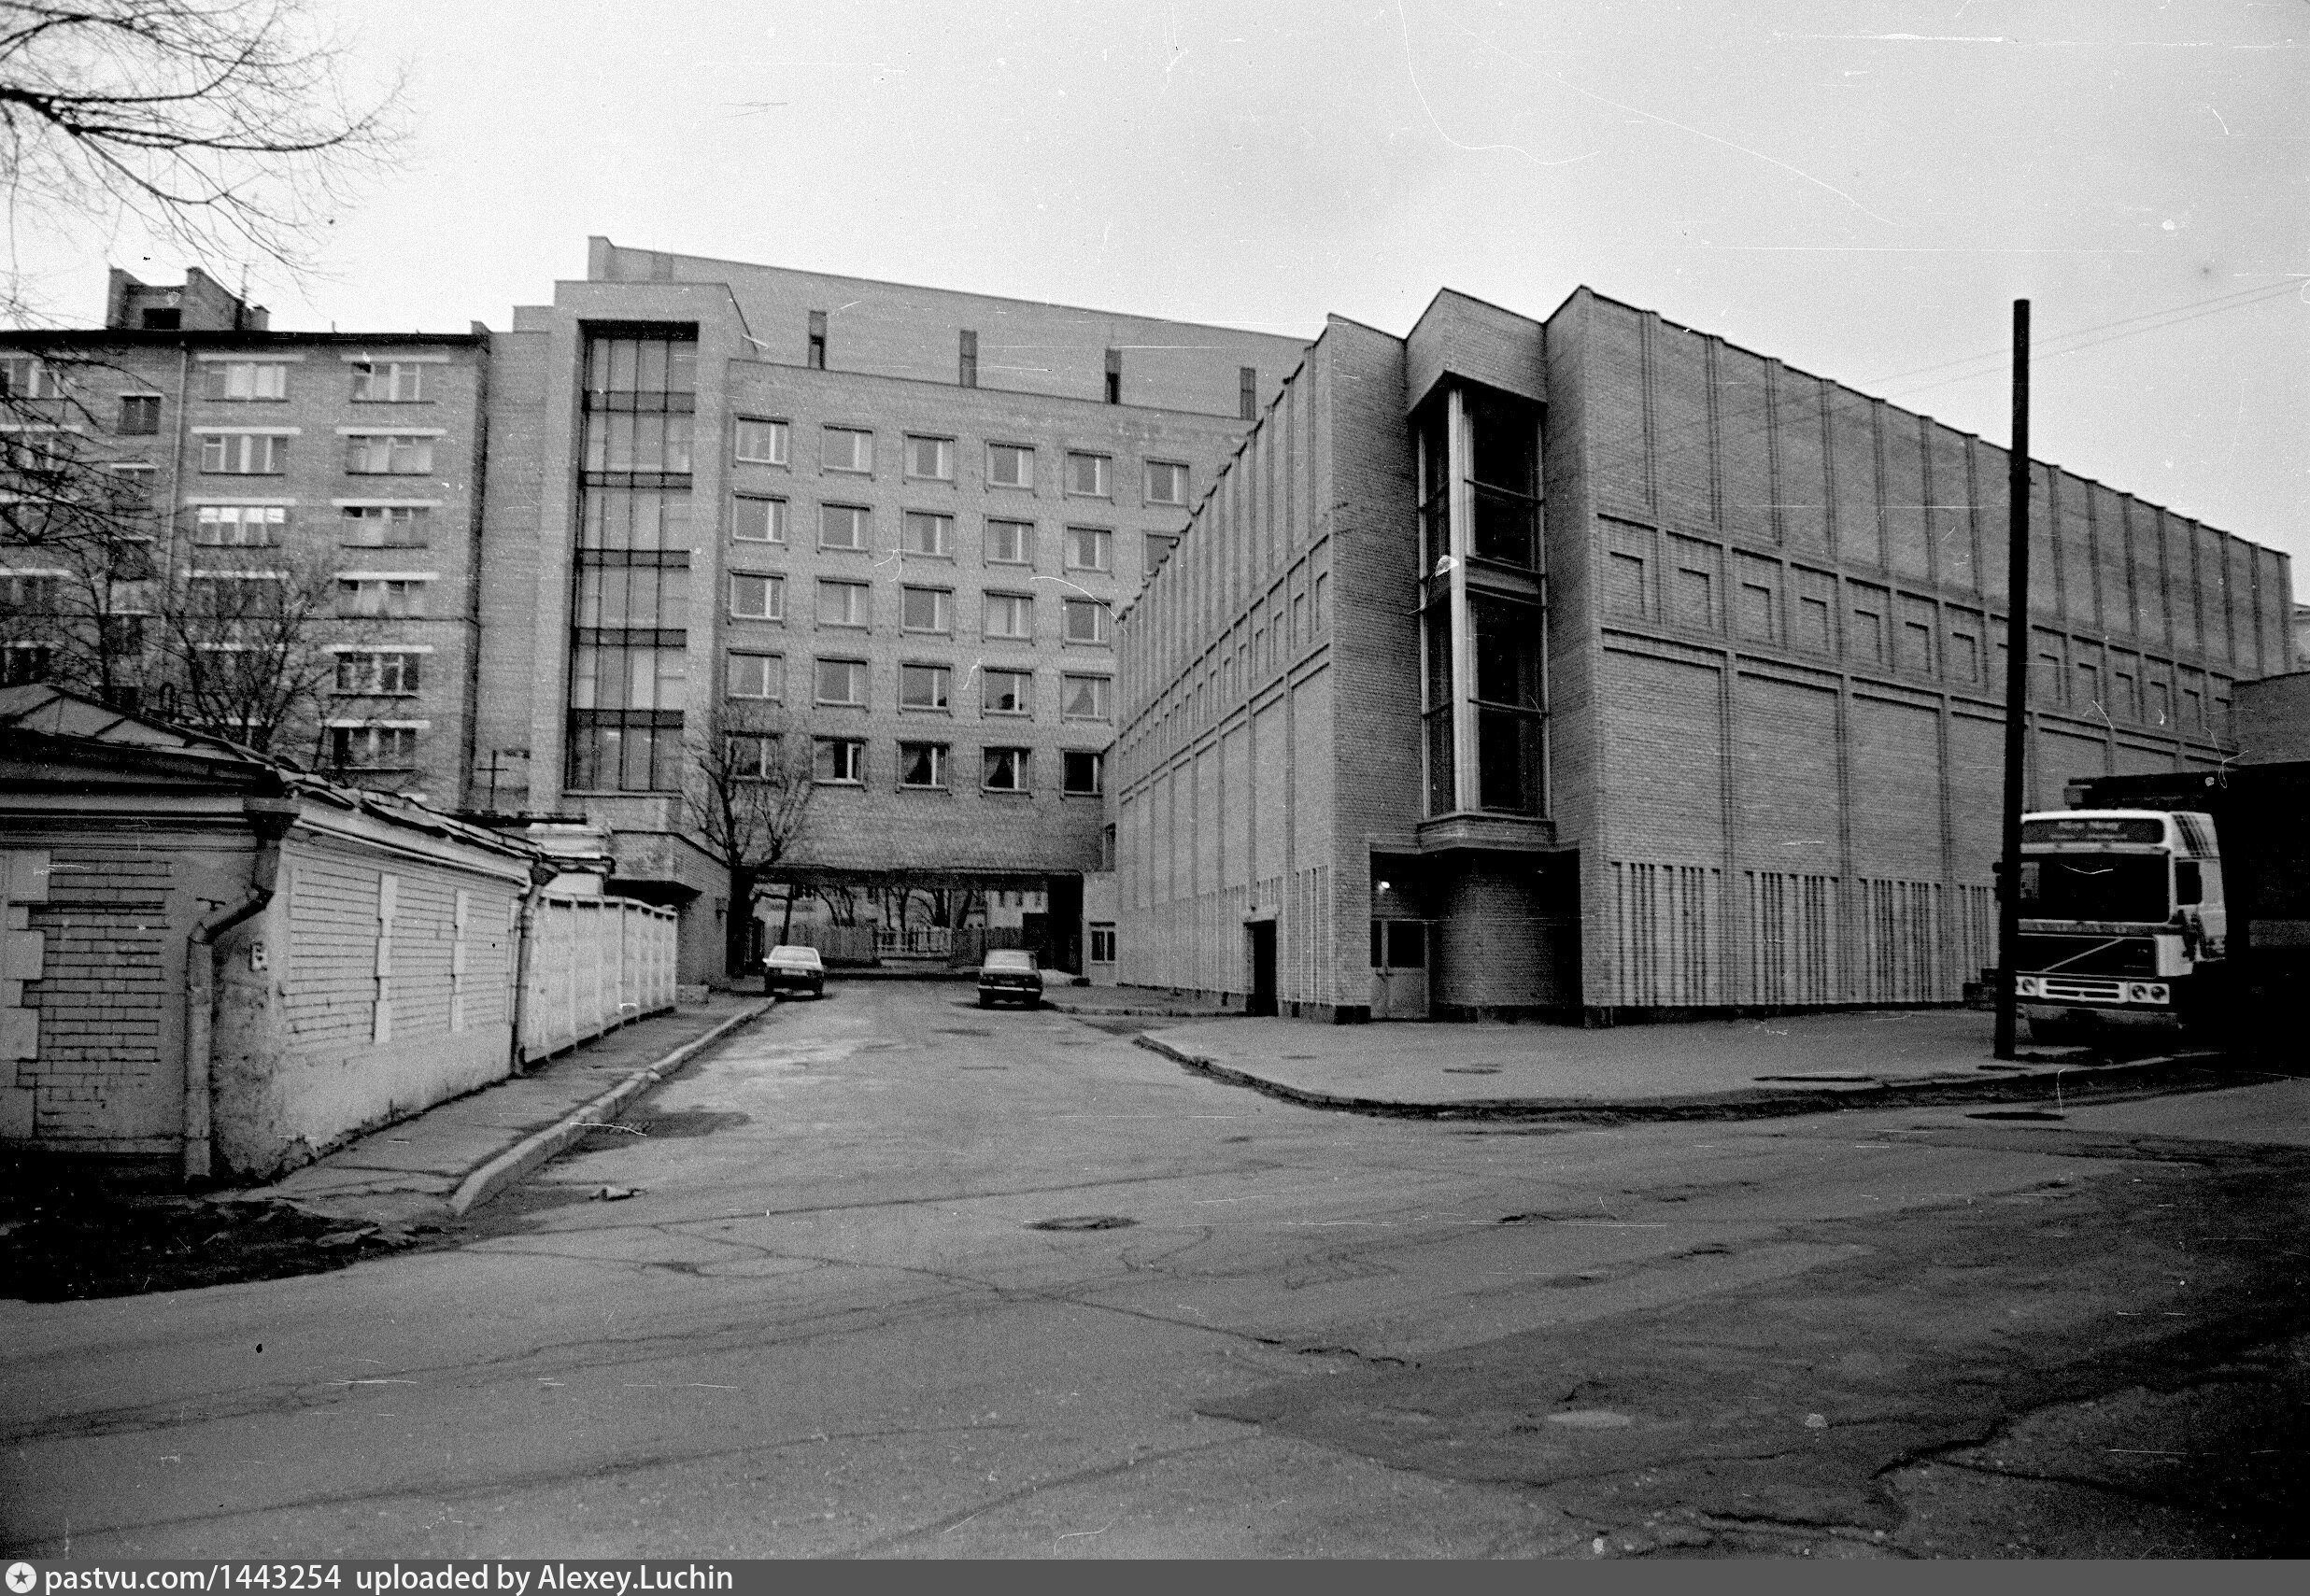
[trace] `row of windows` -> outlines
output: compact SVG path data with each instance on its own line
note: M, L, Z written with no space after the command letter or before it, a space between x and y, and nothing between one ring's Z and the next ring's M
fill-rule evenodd
M872 586L867 582L820 577L815 584L815 620L819 626L868 628L872 624ZM732 572L728 576L730 618L782 622L787 619L786 577L776 574ZM1025 593L987 592L982 596L981 637L1030 643L1035 637L1035 598ZM954 633L954 591L942 587L905 586L900 588L900 629L905 631L946 635ZM1062 637L1066 643L1102 645L1111 642L1111 606L1101 600L1062 599ZM616 624L581 620L580 625Z
M207 474L277 475L288 472L293 433L240 432L202 434L200 470ZM341 439L346 448L343 469L347 473L360 475L422 475L433 472L435 438L428 434L351 434Z
M725 692L731 699L783 702L787 693L785 656L733 650L726 656ZM812 661L813 701L820 706L864 707L869 703L869 662L822 657ZM925 662L900 665L897 701L902 711L952 712L955 707L953 665ZM1031 716L1035 709L1035 672L1023 670L978 668L980 710L983 714ZM1112 683L1107 676L1064 673L1061 679L1061 715L1067 720L1105 722L1112 718Z
M205 505L198 507L191 538L198 546L234 547L269 547L278 545L291 524L291 507L276 505ZM431 505L362 505L339 508L338 542L348 547L424 547L429 545L432 513Z
M787 421L742 417L735 423L733 457L735 463L786 467L791 464L790 428ZM870 430L829 425L820 428L819 470L871 476L876 469L875 433ZM908 433L902 436L903 474L911 480L955 482L957 441L954 437ZM1061 482L1068 496L1112 499L1116 495L1114 457L1089 451L1064 451ZM1033 489L1037 480L1035 446L990 442L985 445L985 481L989 487ZM1147 504L1185 506L1188 493L1188 466L1183 462L1149 459L1142 464L1141 499Z
M277 360L202 362L199 397L222 402L286 402L291 362ZM438 371L438 361L362 361L347 363L352 402L414 403L431 400L429 367ZM58 368L35 357L0 358L0 397L33 400L62 398L66 388ZM160 430L162 395L130 394L120 397L116 431L124 435L152 435Z
M740 493L733 498L732 536L736 542L783 545L789 544L789 504L786 499ZM827 502L819 505L817 549L869 552L873 549L872 510L864 506ZM940 512L908 511L903 513L900 552L920 557L953 558L957 551L956 516ZM1036 556L1036 525L1030 521L987 517L981 549L986 563L1032 565ZM1070 526L1063 532L1066 569L1102 572L1112 571L1114 532L1107 528ZM1147 534L1150 567L1176 542L1168 534Z
M953 746L944 742L900 742L896 744L896 785L902 789L952 790ZM868 743L860 739L817 737L812 742L812 779L824 784L864 785L868 781ZM1012 746L983 746L979 751L979 789L985 792L1025 794L1034 791L1035 762L1032 749ZM736 734L728 739L730 763L742 777L771 778L781 772L784 742L778 734ZM1070 750L1059 755L1061 794L1094 797L1103 794L1104 760L1100 753Z

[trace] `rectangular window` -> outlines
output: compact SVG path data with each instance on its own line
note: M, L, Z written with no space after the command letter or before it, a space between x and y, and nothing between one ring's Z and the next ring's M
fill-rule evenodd
M866 583L821 579L817 583L816 622L821 626L864 627L869 624L870 587Z
M694 417L683 411L621 410L588 414L586 422L585 470L588 473L685 475L692 472ZM664 403L682 402L670 396Z
M1779 642L1775 588L1764 584L1744 581L1738 591L1740 635L1747 640L1767 643Z
M986 524L985 558L988 563L1006 564L1031 564L1033 560L1033 525L1027 522L989 519Z
M680 645L663 647L584 644L574 650L571 682L571 708L588 712L659 712L677 713L687 695L687 650Z
M731 651L727 657L726 695L732 699L776 701L782 699L784 685L784 664L782 656Z
M290 514L285 506L199 506L193 530L193 543L200 546L272 546L278 544Z
M976 388L978 384L978 339L974 330L961 330L958 340L958 385L967 388Z
M1099 752L1070 750L1063 753L1063 793L1071 796L1097 796L1103 793L1103 756Z
M947 784L947 769L948 748L945 744L920 742L900 742L900 785L908 787L924 788L944 788Z
M1852 658L1866 664L1887 663L1886 650L1890 642L1887 629L1888 596L1883 588L1856 583L1849 587L1850 603L1848 651Z
M784 500L739 494L733 500L732 537L736 541L783 544L787 540L787 504Z
M741 417L735 424L735 459L742 463L785 466L788 463L788 426L785 421L762 420Z
M0 398L22 400L54 399L64 396L63 385L54 368L36 357L13 356L0 359Z
M1099 600L1070 599L1065 601L1065 638L1068 643L1106 644L1110 641L1111 605Z
M203 364L203 398L215 401L278 401L286 399L288 362L279 361L219 361Z
M909 631L943 633L951 631L951 593L943 588L907 586L902 588L902 629Z
M1105 402L1110 405L1121 403L1122 368L1122 350L1111 347L1105 351Z
M988 670L983 672L983 712L991 714L1032 714L1032 674L1027 671Z
M339 694L378 696L412 696L419 692L421 655L414 652L376 652L339 653L335 657L334 691Z
M1183 506L1187 501L1188 467L1182 463L1150 460L1145 465L1145 501L1151 504Z
M427 474L432 471L434 440L428 436L388 434L354 435L347 437L346 471L349 474Z
M846 549L862 550L870 547L871 530L871 512L863 507L825 503L821 508L819 545L822 549Z
M952 554L953 516L944 515L921 512L906 512L902 523L902 546L905 553L921 556L946 557Z
M337 614L349 617L422 618L426 613L425 597L427 583L421 579L347 577L337 580Z
M1668 583L1667 607L1671 623L1691 629L1713 631L1721 629L1722 615L1716 605L1721 592L1721 551L1715 544L1669 533L1667 538L1668 558L1665 573Z
M832 472L871 473L872 470L872 432L863 430L829 426L822 429L822 469Z
M806 360L807 368L815 370L825 370L827 365L828 337L828 315L822 311L810 311L808 315Z
M1006 792L1024 792L1028 790L1029 750L1022 748L987 748L983 751L983 787L988 791Z
M738 780L758 781L775 779L780 772L783 740L779 733L732 733L726 737L725 746L730 773Z
M857 739L818 738L814 740L814 780L822 784L857 784L863 782L865 743Z
M1239 369L1239 418L1245 421L1255 420L1257 413L1257 375L1255 367L1245 366Z
M1087 528L1069 528L1067 533L1067 566L1071 570L1104 572L1111 570L1112 534L1106 530Z
M1110 457L1084 452L1070 452L1067 457L1067 492L1073 496L1112 497Z
M330 727L330 765L341 770L372 771L413 769L416 763L418 732L415 727Z
M990 486L1031 488L1033 485L1033 451L1030 447L1004 445L989 445L987 450L987 480Z
M1013 640L1030 639L1032 635L1032 600L1029 596L989 592L985 598L985 623L983 630L985 637Z
M340 543L348 547L429 547L432 508L424 505L359 505L340 507Z
M657 563L599 563L580 556L574 625L582 629L679 629L686 625L688 575L686 560L663 566Z
M121 398L117 432L125 435L150 435L159 432L161 400L159 395L128 395Z
M868 668L864 662L840 659L820 659L815 662L815 701L821 704L843 706L862 706L866 703Z
M952 671L948 666L901 665L900 671L900 704L902 709L931 711L946 711L950 709Z
M1112 925L1096 925L1089 927L1089 958L1091 962L1100 964L1112 964L1116 962L1116 929Z
M357 402L399 403L418 403L425 400L426 363L412 361L352 363L352 399Z
M734 618L783 621L784 580L783 576L732 572L730 576L730 614Z
M954 442L947 438L908 435L906 439L906 474L913 478L951 481L954 475Z
M291 437L286 434L209 434L202 436L202 472L208 473L239 474L279 474L285 473Z
M1066 719L1103 721L1111 719L1112 679L1102 676L1068 674L1064 678L1063 714Z

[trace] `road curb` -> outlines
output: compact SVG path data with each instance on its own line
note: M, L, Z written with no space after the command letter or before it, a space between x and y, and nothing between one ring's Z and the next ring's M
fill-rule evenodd
M613 1087L466 1174L446 1204L453 1214L461 1215L488 1201L566 1149L589 1130L606 1123L644 1092L668 1079L704 1049L769 1010L772 1001L766 998L631 1074Z
M1471 1098L1444 1103L1416 1103L1333 1093L1291 1085L1216 1062L1148 1033L1132 1038L1136 1045L1171 1059L1194 1073L1304 1107L1384 1117L1436 1120L1503 1118L1624 1122L1789 1117L1852 1107L1871 1108L2046 1099L2063 1077L2083 1077L2062 1089L2080 1099L2107 1100L2116 1085L2121 1094L2158 1084L2165 1078L2180 1080L2193 1071L2211 1075L2214 1054L2183 1053L2111 1065L2064 1066L1985 1079L1941 1076L1832 1090L1748 1090L1639 1099L1561 1098ZM2221 1079L2208 1085L2234 1083Z

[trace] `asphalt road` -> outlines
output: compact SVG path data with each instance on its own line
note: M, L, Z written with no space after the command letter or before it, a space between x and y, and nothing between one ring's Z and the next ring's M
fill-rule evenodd
M671 1556L2301 1555L2310 1315L2303 1172L2310 1166L2310 1082L2260 1083L2018 1120L1948 1109L1614 1128L1386 1121L1299 1109L1191 1076L1111 1030L1049 1013L979 1012L964 988L857 984L776 1011L435 1250L314 1278L55 1305L0 1304L0 1542L12 1553L87 1556Z

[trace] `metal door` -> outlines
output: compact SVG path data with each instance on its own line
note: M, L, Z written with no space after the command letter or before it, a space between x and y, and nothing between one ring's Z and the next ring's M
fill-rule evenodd
M1431 923L1421 920L1373 920L1371 929L1372 996L1372 1019L1424 1020L1429 1017Z

